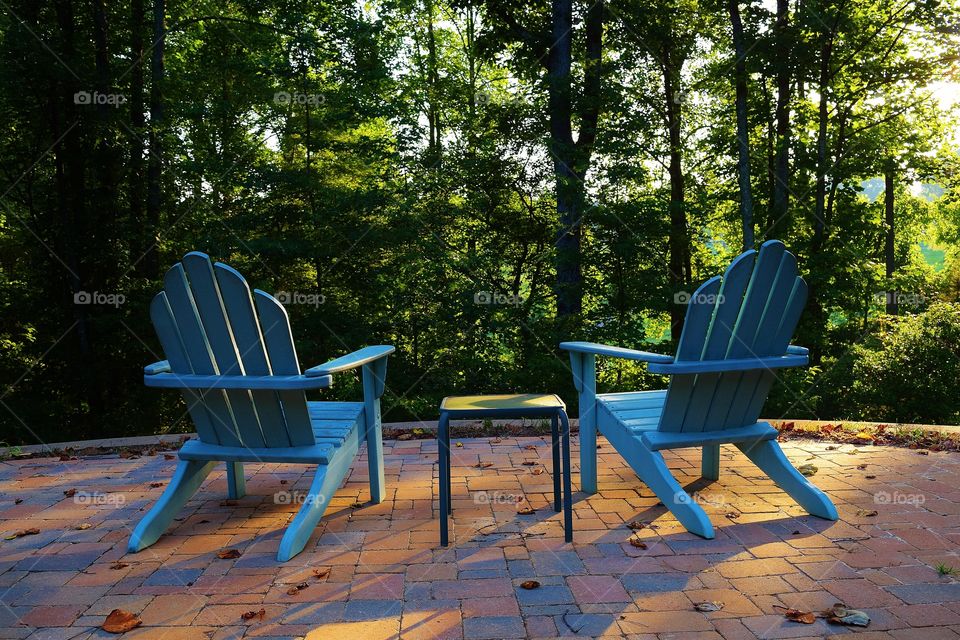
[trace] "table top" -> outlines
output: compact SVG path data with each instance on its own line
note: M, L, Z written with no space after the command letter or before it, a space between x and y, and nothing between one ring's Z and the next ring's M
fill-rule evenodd
M452 415L468 413L478 415L482 414L491 416L511 414L519 415L526 414L549 415L565 409L565 403L555 394L500 394L496 395L451 396L444 398L440 406L440 410Z

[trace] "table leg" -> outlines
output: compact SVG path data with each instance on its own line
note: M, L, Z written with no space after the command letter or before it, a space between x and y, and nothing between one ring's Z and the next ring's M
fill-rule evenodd
M561 501L562 497L561 486L561 477L562 473L560 447L560 437L558 423L558 417L555 413L551 419L552 448L554 495L554 510L559 513L561 510Z
M559 415L562 425L562 443L564 496L563 497L565 540L567 542L572 542L573 538L572 509L572 487L570 463L570 435L568 418L565 411L560 410Z
M449 431L448 427L449 419L446 413L441 413L438 426L438 441L439 463L438 479L439 489L440 524L440 541L442 546L447 547L449 542L448 524L450 501L450 464Z

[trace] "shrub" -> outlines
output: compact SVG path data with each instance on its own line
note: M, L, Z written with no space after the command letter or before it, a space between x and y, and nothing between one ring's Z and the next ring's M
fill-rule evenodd
M875 344L855 347L854 354L852 399L864 419L910 423L960 424L960 304L936 303L923 313L888 319L892 322L877 337Z

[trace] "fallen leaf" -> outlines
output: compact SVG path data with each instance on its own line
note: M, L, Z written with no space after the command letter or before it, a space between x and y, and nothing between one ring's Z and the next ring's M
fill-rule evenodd
M23 500L22 498L18 498L16 499L15 500L15 504L20 504L24 501Z
M227 506L231 507L233 506L237 506L237 501L235 500L225 499L220 502L220 506Z
M20 530L10 535L5 538L7 540L13 540L22 537L26 536L39 534L41 531L37 528L30 528L28 529Z
M640 530L646 528L647 524L641 521L631 521L626 524L627 527L632 530Z
M101 628L105 631L116 634L124 633L139 626L142 622L137 616L129 612L119 609L114 609L107 617Z
M258 611L249 611L242 614L241 617L244 620L251 620L258 617L261 622L263 620L266 612L264 608L262 608Z
M171 454L164 454L163 458L165 459L163 460L173 460L177 457L175 455Z
M72 488L67 490L63 491L64 496L69 498L75 496L77 492L76 488Z
M526 450L536 450L536 446L531 444L527 445L525 445L524 448Z
M397 439L399 441L408 441L412 439L413 435L410 433L403 433L399 435L398 434Z
M545 471L543 467L539 467L534 469L530 472L534 475L542 475Z
M695 603L694 606L695 610L702 612L712 612L721 610L724 606L724 603L719 601L710 601L706 602Z
M821 614L830 624L838 624L852 626L859 626L864 627L868 626L871 620L869 616L864 612L859 610L847 608L845 604L841 603L835 603L832 607Z
M151 488L157 488L163 486L164 483L162 482L151 482L150 485Z
M535 511L532 507L528 506L524 506L517 509L517 513L520 515L531 515L535 513Z
M329 576L331 569L327 568L322 569L318 568L313 569L313 574L316 579L319 580L328 576Z
M876 477L876 475L866 475L865 478L868 479L875 479Z
M530 590L540 587L540 583L535 580L528 580L523 582L520 586L525 589Z
M350 505L352 509L359 509L365 507L364 503L356 502Z
M867 468L867 464L860 464L855 467L859 470L864 470Z
M234 559L238 558L242 555L240 550L236 549L223 549L216 554L219 559Z
M920 455L924 455L925 456L929 455L929 451L927 450L920 450L916 452Z
M538 461L532 460L526 460L521 463L521 464L525 466L533 466L538 464Z
M871 510L859 509L856 515L859 517L874 517L878 515L878 510Z
M89 523L81 523L75 527L75 530L86 530L92 528L93 525Z
M833 445L830 445L826 447L826 450L830 450L830 451L838 449L837 448L837 447Z
M797 470L803 475L807 477L814 476L817 472L819 468L812 464L805 464L798 467L797 466Z
M737 512L729 512L724 515L729 519L734 519L739 518L741 514Z
M485 468L489 468L493 466L493 463L489 462L479 462L473 467L482 469Z
M306 589L309 585L305 582L296 585L288 589L287 592L288 595L294 595L298 594L301 590Z
M462 442L458 442L454 445L458 448L462 448L463 446Z
M287 480L283 479L282 479L278 482L282 485L286 485L288 482Z
M811 612L805 612L800 610L787 608L784 613L784 615L788 620L805 624L814 624L816 620L816 616Z
M794 530L793 532L792 530L792 535L800 535L801 532L798 530Z
M122 561L118 561L109 566L111 570L119 570L125 568L129 566L129 563L121 562Z
M130 451L124 449L119 452L119 457L122 459L137 459L141 456L138 453Z
M648 545L644 541L638 538L632 537L629 540L630 545L637 548L642 549L647 549Z

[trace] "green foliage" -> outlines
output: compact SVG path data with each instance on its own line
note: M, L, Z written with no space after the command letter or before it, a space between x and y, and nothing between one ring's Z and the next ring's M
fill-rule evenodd
M907 423L928 421L940 424L960 424L960 304L935 303L925 312L896 319L890 318L887 326L875 335L876 345L854 347L856 362L853 367L852 402L863 418Z

